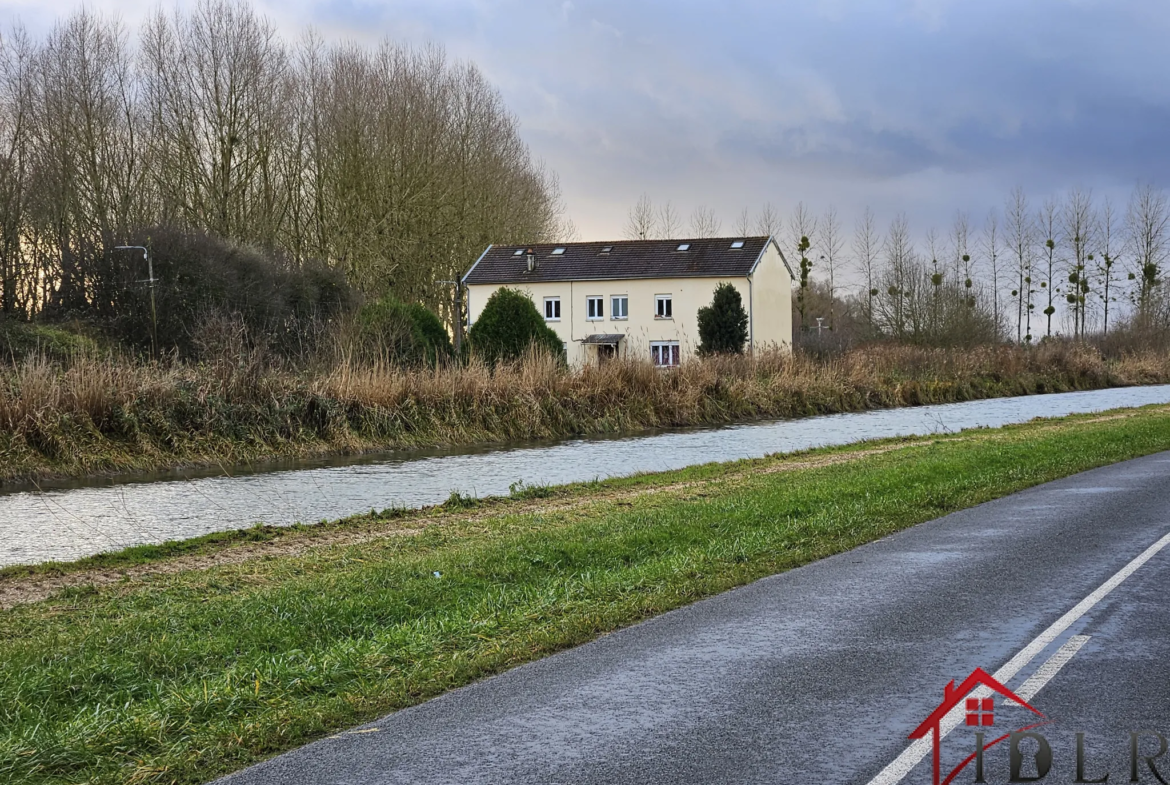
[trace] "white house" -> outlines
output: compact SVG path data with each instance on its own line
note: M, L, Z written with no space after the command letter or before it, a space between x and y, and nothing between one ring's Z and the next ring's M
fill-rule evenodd
M462 280L468 294L467 309L469 329L494 291L505 286L526 292L565 344L568 361L575 366L616 356L648 358L658 365L672 366L694 353L699 345L697 311L711 302L716 286L725 282L737 287L749 318L748 347L791 348L793 273L774 238L763 236L548 244L528 246L489 246Z

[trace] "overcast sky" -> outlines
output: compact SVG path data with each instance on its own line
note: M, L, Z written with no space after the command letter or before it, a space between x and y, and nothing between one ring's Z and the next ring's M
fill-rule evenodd
M848 222L870 204L883 222L904 211L918 232L934 224L945 230L956 210L967 210L976 223L1018 183L1038 200L1077 184L1123 201L1138 181L1163 186L1170 177L1170 46L1170 4L1161 0L924 0L767 2L760 0L708 2L416 0L380 2L291 0L255 4L292 39L308 24L333 38L438 42L454 57L475 61L500 89L533 152L559 174L569 210L583 239L620 238L628 209L645 192L658 204L670 199L684 216L701 204L716 209L729 235L741 210L771 202L785 213L802 200L817 212L832 204ZM41 32L77 5L71 0L0 0L0 15ZM155 3L142 0L90 0L89 8L119 12L131 26Z

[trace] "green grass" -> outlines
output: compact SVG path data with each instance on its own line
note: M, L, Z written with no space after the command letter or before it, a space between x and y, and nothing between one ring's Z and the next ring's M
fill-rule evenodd
M580 502L549 512L530 500L504 500L469 509L419 533L205 570L147 577L109 588L76 587L48 601L0 612L0 779L22 782L200 782L347 726L735 586L859 545L924 520L1077 471L1170 448L1170 413L1147 410L1125 419L1095 422L1085 417L967 434L831 465L773 473L761 472L779 460L697 469L548 493ZM617 493L682 480L693 484L654 494Z

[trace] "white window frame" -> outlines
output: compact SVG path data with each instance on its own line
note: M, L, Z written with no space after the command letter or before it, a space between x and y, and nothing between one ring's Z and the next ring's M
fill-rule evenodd
M604 315L605 311L604 304L605 296L586 296L586 321L600 321L605 319ZM593 307L596 302L596 308Z
M610 319L616 321L623 321L628 320L628 309L629 297L625 294L620 295L611 295L610 315ZM620 302L622 305L622 315L618 315L619 308L615 306Z
M664 368L670 368L677 367L681 361L681 351L679 341L650 341L651 360L655 367ZM662 362L663 352L665 350L668 362Z
M668 294L657 294L655 297L655 319L669 320L673 320L673 312L672 295Z
M544 297L544 314L546 322L559 322L561 319L561 297ZM550 316L550 305L555 305L555 315Z

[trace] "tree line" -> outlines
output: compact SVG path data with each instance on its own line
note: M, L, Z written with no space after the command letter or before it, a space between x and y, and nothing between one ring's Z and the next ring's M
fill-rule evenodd
M401 300L424 303L451 321L453 281L489 242L534 242L567 232L556 178L532 158L500 96L473 64L450 61L439 47L414 48L387 41L374 48L325 42L311 31L295 44L282 40L271 24L242 2L202 0L190 10L155 11L133 36L120 22L85 9L71 14L38 41L18 26L0 39L0 311L10 316L67 315L106 305L112 284L125 284L122 268L134 268L137 280L147 278L137 255L112 250L116 245L148 243L155 231L190 232L269 253L282 265L294 270L314 261L344 274L349 283L375 298L391 291Z
M1008 340L1026 344L1061 335L1076 337L1105 335L1123 325L1151 331L1170 330L1170 292L1161 284L1170 251L1170 203L1165 192L1151 185L1138 185L1123 206L1078 187L1036 203L1019 187L1010 192L1001 209L991 209L978 225L965 212L957 212L946 232L931 228L916 238L906 214L900 214L884 227L869 208L848 228L832 207L817 215L801 202L786 217L768 203L754 214L744 209L732 230L738 235L772 235L780 243L797 279L795 291L796 314L801 332L849 329L863 338L886 338L939 345ZM669 202L657 207L645 194L630 210L624 232L629 239L665 238L686 232L695 237L717 236L723 226L710 208L699 207L686 223Z

